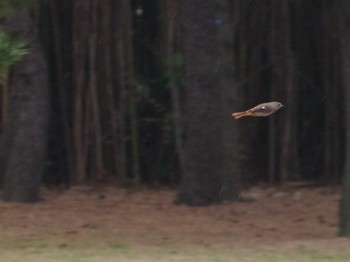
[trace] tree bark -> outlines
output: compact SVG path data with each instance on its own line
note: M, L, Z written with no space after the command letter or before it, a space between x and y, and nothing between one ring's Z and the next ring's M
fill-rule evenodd
M234 102L232 98L236 87L232 78L233 72L232 45L230 21L228 16L229 12L226 1L214 1L210 0L198 1L190 1L184 0L180 2L183 9L184 43L185 74L186 92L186 120L185 131L186 135L185 148L185 165L178 197L178 202L190 205L205 205L217 202L225 198L233 199L238 196L238 187L237 174L235 174L237 159L237 145L236 141L237 133L227 105L233 106Z
M88 9L88 5L87 1L76 1L73 5L73 18L72 22L73 38L73 62L74 78L73 82L74 86L74 108L73 131L74 163L74 175L73 182L77 183L81 183L85 181L87 168L86 167L86 141L83 136L88 132L84 131L84 108L84 102L86 88L85 87L86 83L85 79L86 75L85 71L87 46L86 47L87 37L87 29L86 22Z
M50 150L53 154L53 159L51 159L59 169L58 173L52 175L56 177L56 181L69 182L69 180L73 178L74 168L73 148L72 139L72 133L70 127L70 117L71 113L70 109L71 105L70 100L70 93L72 89L72 80L71 68L69 63L72 59L72 45L68 26L62 26L61 23L65 25L71 24L72 8L67 1L55 0L49 2L49 10L44 8L43 12L48 12L51 21L46 21L47 24L51 24L50 36L52 40L52 50L54 50L51 63L52 71L52 80L55 84L50 85L52 89L51 94L57 99L53 103L53 107L57 106L57 112L52 115L55 119L54 123L51 122L52 135L55 137L54 144L48 145L52 147Z
M126 138L127 134L126 111L127 113L126 104L127 95L126 78L125 80L126 72L126 66L125 55L126 51L125 44L126 44L124 28L127 23L122 15L125 11L124 12L125 8L129 8L129 5L123 1L117 2L113 2L113 10L117 15L113 17L113 25L116 29L113 37L113 58L115 65L116 69L119 73L117 79L115 79L117 87L115 90L118 95L118 118L116 119L118 127L118 138L119 146L116 151L118 156L118 160L117 164L119 172L119 181L122 185L127 179L128 168L127 149L127 143Z
M132 168L133 183L138 186L141 182L140 165L139 131L138 105L137 100L137 84L135 80L134 57L133 39L132 16L130 4L130 0L124 0L123 4L125 20L124 27L125 25L125 35L124 37L125 41L126 61L125 65L127 71L126 71L128 102L129 102L127 110L128 109L130 120L130 131L131 143L130 147L131 149Z
M281 13L284 18L282 22L282 33L281 31L283 49L283 53L280 61L283 66L283 80L285 87L285 101L286 107L284 119L284 125L282 129L282 137L280 143L280 173L279 178L280 183L284 183L290 180L299 178L299 162L298 147L297 134L298 128L296 115L297 115L297 87L295 83L295 56L293 52L291 37L292 32L291 19L291 13L289 0L283 0L281 4Z
M343 64L344 86L348 87L345 89L345 96L346 104L345 102L346 120L346 145L345 166L343 175L344 177L343 185L343 189L340 202L339 215L340 222L339 225L339 235L342 236L350 237L350 87L349 89L350 83L350 3L346 0L342 0L341 7L340 17L342 17L341 22L342 27L340 36L341 40L341 47L343 60Z
M164 66L166 70L170 77L169 86L170 91L171 95L172 115L172 119L174 126L174 130L175 148L178 160L179 170L181 174L184 172L184 166L185 160L184 151L183 144L184 146L183 135L183 122L182 105L180 93L180 87L176 74L176 69L173 61L175 53L175 43L177 35L176 34L176 18L178 15L179 9L177 0L168 0L164 2L164 14L165 18L163 23L165 24L164 34L165 44L165 61Z
M10 113L4 139L5 143L5 162L3 172L5 173L2 198L7 201L28 202L38 201L40 182L45 162L47 139L47 131L49 119L49 108L48 101L49 97L48 86L48 75L47 66L38 37L38 34L34 24L30 17L29 12L24 11L19 16L11 19L8 23L8 27L9 31L22 37L28 43L29 54L24 57L19 63L14 66L11 79Z
M91 94L92 116L92 124L94 139L95 172L97 176L104 170L103 158L102 137L102 132L100 111L99 96L97 78L97 66L96 66L98 54L97 53L97 41L98 43L97 34L97 16L96 12L97 8L97 4L95 0L91 0L90 3L90 33L88 42L89 56L89 87Z

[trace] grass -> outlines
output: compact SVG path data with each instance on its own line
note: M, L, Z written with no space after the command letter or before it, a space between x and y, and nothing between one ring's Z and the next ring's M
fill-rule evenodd
M281 262L343 262L350 261L350 257L343 254L330 253L326 250L323 252L310 251L302 249L283 252L279 251L237 250L206 250L202 248L190 250L187 248L182 249L180 248L158 247L131 247L127 244L122 242L116 242L109 245L102 246L97 243L88 243L60 246L56 246L41 240L33 243L27 243L23 242L17 243L12 243L0 246L0 261L15 262L23 261L34 262L96 262L103 261L110 262L114 261L129 262L155 262L159 261L176 262L182 261L189 262L195 261L210 262Z

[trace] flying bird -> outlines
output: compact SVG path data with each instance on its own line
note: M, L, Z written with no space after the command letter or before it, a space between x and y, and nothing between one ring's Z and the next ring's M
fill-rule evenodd
M238 119L242 117L252 116L253 117L263 117L268 116L285 106L282 103L278 102L269 102L267 103L263 103L256 106L252 108L245 111L240 112L236 112L232 113L232 116L236 119Z

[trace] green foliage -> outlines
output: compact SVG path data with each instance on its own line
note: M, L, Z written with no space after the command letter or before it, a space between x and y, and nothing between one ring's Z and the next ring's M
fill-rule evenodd
M25 8L38 6L40 0L1 0L0 3L0 17L9 17L13 16L17 14ZM47 1L48 0L46 0L41 0L44 5Z
M0 28L0 69L7 69L22 58L22 57L28 53L26 46L24 41L12 37L4 30Z

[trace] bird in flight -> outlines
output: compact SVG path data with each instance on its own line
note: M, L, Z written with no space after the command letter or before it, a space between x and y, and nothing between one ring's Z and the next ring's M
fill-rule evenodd
M236 119L238 119L242 117L252 116L253 117L263 117L268 116L285 106L282 103L278 102L269 102L267 103L263 103L256 106L252 108L245 111L240 112L236 112L232 113L232 116Z

